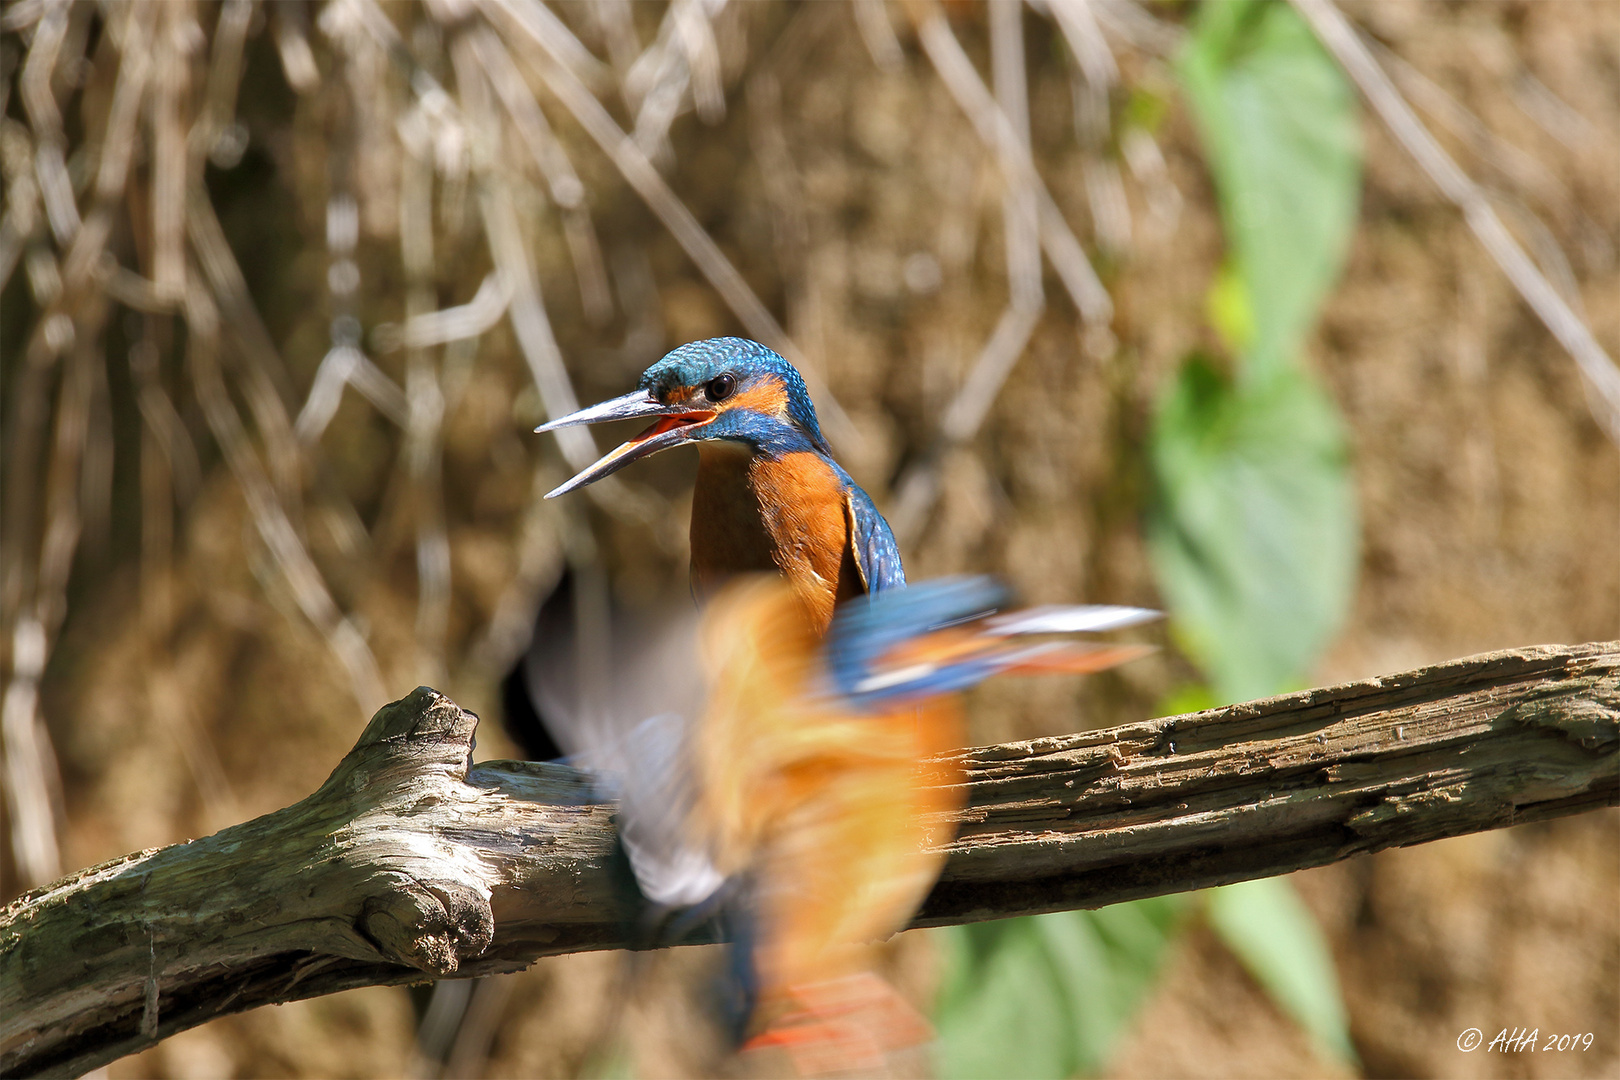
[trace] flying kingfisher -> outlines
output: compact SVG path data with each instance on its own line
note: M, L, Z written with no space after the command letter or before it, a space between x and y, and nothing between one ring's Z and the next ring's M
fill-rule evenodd
M544 612L525 669L538 706L572 763L595 775L600 793L617 801L620 838L651 914L669 913L678 927L719 915L737 947L724 991L732 1034L742 1052L786 1050L803 1075L880 1072L884 1055L928 1041L932 1030L874 970L873 944L903 929L934 883L968 789L962 759L951 754L966 738L961 692L1001 673L1087 673L1106 669L1152 650L1142 645L1088 643L1079 636L1137 625L1157 615L1135 607L1055 606L1008 610L1009 591L988 576L937 579L845 602L821 633L786 580L775 573L735 576L715 591L702 612L649 627L625 613L610 635L615 664L611 683L594 709L580 680L570 674L583 643L567 630L568 598Z
M689 528L694 591L705 597L732 575L755 572L781 573L804 605L818 634L827 630L838 602L906 584L894 535L872 501L832 457L801 375L783 356L749 339L722 337L690 343L672 351L644 372L635 391L543 424L535 431L638 417L657 417L656 422L548 494L553 498L610 475L634 461L678 445L696 445L700 458Z

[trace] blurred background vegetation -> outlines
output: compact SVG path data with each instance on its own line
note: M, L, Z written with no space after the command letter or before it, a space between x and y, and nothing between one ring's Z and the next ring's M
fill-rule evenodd
M64 3L17 0L0 15L0 390L5 424L0 562L5 762L0 897L123 852L199 835L303 797L323 779L378 704L429 682L491 720L538 603L568 565L637 606L684 597L691 461L661 457L571 500L540 501L595 445L527 433L542 418L615 393L674 344L727 332L759 338L804 368L839 457L892 518L913 578L972 570L1003 574L1031 601L1138 602L1171 612L1171 647L1154 659L1090 681L1035 680L982 689L970 703L976 743L1031 738L1400 669L1501 646L1620 637L1620 430L1600 375L1585 379L1420 166L1372 114L1296 8L1276 3L602 3ZM940 1026L932 1069L946 1076L1614 1075L1620 1064L1620 818L1612 811L1395 852L1214 893L898 937L887 972ZM1620 7L1599 3L1344 4L1361 42L1529 254L1536 272L1612 354L1620 337ZM692 991L713 950L660 953L621 1016L615 956L574 955L474 987L366 990L227 1018L112 1066L113 1076L709 1075L719 1064ZM1460 1055L1458 1032L1507 1026L1597 1034L1585 1055ZM486 722L480 757L513 752Z

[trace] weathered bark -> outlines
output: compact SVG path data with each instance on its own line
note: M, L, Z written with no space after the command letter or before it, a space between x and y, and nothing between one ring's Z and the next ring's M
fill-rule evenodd
M0 1074L77 1074L215 1016L357 986L516 970L542 955L626 945L642 906L615 842L611 806L595 799L581 774L553 764L469 761L474 718L431 689L423 688L378 712L357 744L317 793L291 807L190 843L126 856L17 899L0 914ZM1382 849L1620 803L1620 642L1504 651L1374 680L1093 732L965 751L972 791L947 867L915 924L935 925L1103 904L1292 871Z

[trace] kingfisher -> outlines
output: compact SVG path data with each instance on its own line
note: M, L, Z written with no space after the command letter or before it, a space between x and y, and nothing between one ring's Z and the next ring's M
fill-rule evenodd
M540 425L535 432L630 418L657 418L652 425L546 495L549 499L575 490L663 450L691 444L700 451L690 530L691 564L694 592L702 599L738 573L778 573L785 577L809 615L817 634L826 632L839 602L905 585L905 576L894 534L868 495L833 458L803 379L790 362L762 344L735 336L686 343L645 370L634 391Z

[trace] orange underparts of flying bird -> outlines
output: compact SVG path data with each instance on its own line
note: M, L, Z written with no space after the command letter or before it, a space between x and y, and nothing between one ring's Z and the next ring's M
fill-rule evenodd
M872 971L874 944L903 928L936 879L964 792L960 765L944 755L963 742L960 706L949 698L868 710L829 690L819 640L793 594L777 578L761 577L736 583L719 592L704 616L701 647L712 690L694 746L700 793L693 822L721 873L750 882L746 902L753 986L745 1052L781 1048L804 1076L847 1070L877 1071L888 1052L927 1042L932 1032L925 1020Z
M806 1073L871 1068L874 1056L921 1043L931 1035L926 1022L872 971L874 944L904 928L938 877L967 788L960 760L950 754L965 742L960 691L996 674L1026 671L1095 671L1148 651L1142 646L1098 647L1060 637L1081 630L1127 626L1155 613L1121 608L1049 608L998 615L1005 590L987 578L945 579L853 601L840 609L826 636L817 635L791 590L774 576L734 582L715 597L704 614L699 642L710 693L692 746L697 796L691 827L723 876L747 881L755 998L747 1048L782 1047Z

